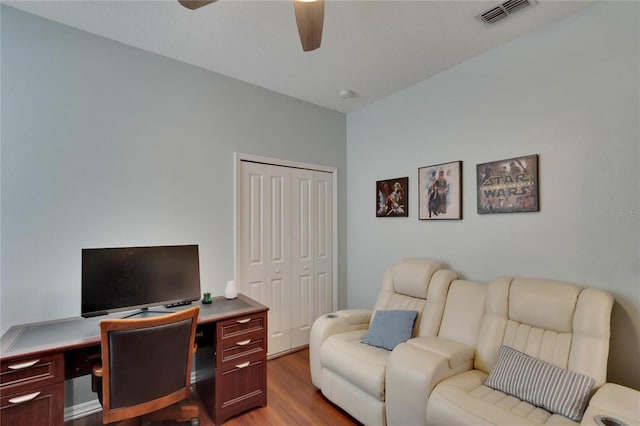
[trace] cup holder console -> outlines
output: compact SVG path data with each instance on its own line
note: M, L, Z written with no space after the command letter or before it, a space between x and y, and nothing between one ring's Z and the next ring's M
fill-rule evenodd
M595 423L599 426L627 426L627 424L617 419L608 416L602 415L595 415L594 418Z

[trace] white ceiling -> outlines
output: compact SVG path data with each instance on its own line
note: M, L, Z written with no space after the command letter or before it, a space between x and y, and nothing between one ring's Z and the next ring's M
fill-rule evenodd
M184 8L175 0L112 1L103 0L39 1L21 0L4 2L18 9L149 51L166 56L290 96L345 113L354 111L447 69L549 22L570 14L588 5L590 1L553 1L541 0L489 28L474 17L478 14L498 1L364 0L326 0L322 46L317 51L302 52L295 22L292 0L222 0L194 11ZM344 89L350 89L357 95L351 99L340 99L337 94Z

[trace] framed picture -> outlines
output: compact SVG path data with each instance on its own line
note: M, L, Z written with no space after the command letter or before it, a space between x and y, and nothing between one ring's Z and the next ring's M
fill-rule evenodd
M477 165L477 214L529 212L539 211L538 172L538 154L491 162Z
M409 200L408 199L408 176L400 178L376 181L376 217L408 217Z
M419 220L458 220L462 219L462 160L448 163L422 167L418 169Z

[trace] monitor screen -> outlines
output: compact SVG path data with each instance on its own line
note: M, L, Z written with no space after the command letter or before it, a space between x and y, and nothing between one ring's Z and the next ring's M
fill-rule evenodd
M82 317L88 317L120 311L193 301L200 298L199 254L197 245L103 248L82 249L81 308Z

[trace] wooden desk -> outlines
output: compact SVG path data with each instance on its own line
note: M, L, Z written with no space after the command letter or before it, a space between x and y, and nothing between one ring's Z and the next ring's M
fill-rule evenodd
M0 424L64 425L64 380L90 374L92 366L100 357L100 320L108 318L120 318L123 314L113 314L106 316L87 318L78 317L13 326L0 338ZM196 364L196 389L211 418L219 425L232 416L250 408L267 405L266 378L267 328L267 307L239 293L237 299L227 300L222 297L215 297L211 304L201 306L198 322ZM181 308L166 309L175 312Z

